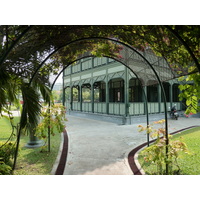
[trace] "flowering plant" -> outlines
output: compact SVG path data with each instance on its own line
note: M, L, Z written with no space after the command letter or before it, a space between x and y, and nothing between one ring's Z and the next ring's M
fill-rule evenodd
M168 134L169 142L167 146L166 141L166 131L164 127L163 129L163 124L166 120L159 120L150 125L146 127L145 127L141 125L137 126L140 128L139 132L147 131L147 134L150 134L151 138L156 138L154 144L146 148L142 151L141 155L144 156L144 160L146 163L156 165L156 174L166 174L165 168L164 165L168 164L168 174L175 174L173 173L179 174L180 170L180 166L178 164L177 159L179 156L179 152L183 152L188 153L187 147L185 143L179 140L171 140L172 136ZM162 128L153 128L154 123L155 124L160 124ZM175 172L174 168L176 166L177 170ZM167 154L166 151L166 146L168 149Z
M190 118L188 117L194 114L192 113L191 111L189 114L185 114L183 115L187 118Z
M67 121L66 116L66 108L62 105L52 105L51 107L45 108L43 110L41 114L42 119L41 120L36 129L36 136L40 138L46 139L47 138L48 130L50 130L50 134L54 136L55 134L55 130L56 128L58 132L62 132L65 126L63 121Z

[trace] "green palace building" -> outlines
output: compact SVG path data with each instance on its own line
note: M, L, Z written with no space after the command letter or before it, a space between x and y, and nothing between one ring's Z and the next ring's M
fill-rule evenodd
M64 70L63 77L63 83L65 94L64 103L67 109L67 113L81 116L91 117L95 119L110 121L114 121L121 124L131 124L133 120L145 117L146 113L145 104L147 98L148 104L148 114L160 114L164 113L164 107L163 98L161 94L161 88L158 84L149 86L141 87L141 81L148 81L146 80L138 80L131 70L119 62L107 57L88 57L79 60L74 64L69 66ZM179 102L178 96L179 94L178 81L175 79L163 83L167 101L167 108L172 107L175 103L178 111L183 109L182 102Z

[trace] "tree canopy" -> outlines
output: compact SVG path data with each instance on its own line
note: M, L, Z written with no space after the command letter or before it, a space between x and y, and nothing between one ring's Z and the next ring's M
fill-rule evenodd
M31 62L35 62L36 57L39 63L47 55L57 49L62 49L58 53L62 58L59 63L55 61L56 55L52 61L54 66L57 64L64 64L66 59L74 58L83 53L94 49L98 46L103 45L101 49L103 53L110 53L109 44L108 42L102 40L100 44L95 44L95 42L91 40L87 42L79 39L101 37L108 38L114 38L132 46L139 50L144 50L149 47L153 50L156 55L165 57L170 64L175 68L182 67L187 67L195 64L199 66L199 39L199 26L160 26L156 25L136 26L125 25L121 26L111 25L100 25L98 26L90 25L74 26L70 25L62 26L51 26L1 26L0 29L1 37L3 40L3 44L0 49L2 57L0 61L0 66L11 66L10 71L16 70L17 74L24 75L32 70L34 70ZM68 47L66 45L71 43L76 40L80 40L79 44ZM190 53L191 50L192 56Z
M41 89L43 95L47 97L50 74L57 74L60 68L65 66L85 53L90 52L96 56L110 56L117 57L120 50L114 43L104 39L110 38L131 46L140 51L144 51L150 48L155 55L165 58L172 70L181 76L187 74L193 74L189 80L193 80L195 84L189 87L193 87L198 83L200 66L200 26L188 25L181 26L175 25L171 26L157 25L94 25L62 25L40 26L34 25L30 26L26 25L15 26L9 25L0 26L0 50L1 54L0 61L0 76L4 78L1 79L1 111L6 98L13 102L14 98L10 93L4 91L10 91L11 83L17 82L19 87L18 90L25 90L25 88L36 87ZM192 98L193 101L188 101L188 107L193 106L197 110L197 102L193 104L195 96L199 98L199 90L195 89L193 93L189 92L188 88L182 87L183 93L182 98ZM28 84L27 85L34 75L34 79L32 85ZM8 79L11 80L8 85ZM35 105L39 106L36 102ZM28 93L24 93L26 96ZM46 86L45 88L41 86Z
M10 112L6 102L13 102L18 104L17 94L21 92L24 101L20 123L20 127L18 133L15 157L14 166L15 166L19 143L21 130L27 127L30 131L38 125L39 117L41 113L40 94L43 96L44 101L50 103L51 99L50 85L50 75L54 75L59 74L60 70L82 56L88 53L95 56L108 56L116 59L120 61L123 47L129 47L136 52L141 51L144 55L148 49L155 55L165 59L172 74L175 74L171 78L179 77L190 74L187 78L181 78L185 83L180 88L182 91L181 98L186 98L187 109L187 113L192 112L194 113L199 110L198 102L200 97L200 87L199 83L200 77L200 26L187 25L181 26L175 25L171 26L161 25L88 25L58 25L44 26L34 25L30 26L26 25L2 25L0 28L0 113ZM152 66L154 61L146 60ZM159 68L163 68L158 63Z

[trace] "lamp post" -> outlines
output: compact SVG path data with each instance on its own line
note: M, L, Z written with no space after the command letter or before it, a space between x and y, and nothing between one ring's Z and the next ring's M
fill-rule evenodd
M40 140L39 140L37 136L35 136L35 131L31 131L29 137L29 141L25 146L25 147L30 148L36 148L40 147L44 145L44 141Z

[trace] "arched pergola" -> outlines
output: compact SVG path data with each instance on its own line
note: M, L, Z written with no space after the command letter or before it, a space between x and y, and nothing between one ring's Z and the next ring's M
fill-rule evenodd
M107 57L112 59L116 61L122 63L120 64L124 65L132 71L136 78L136 80L138 80L140 87L141 85L142 90L142 94L144 97L145 103L145 107L146 119L147 127L149 124L149 117L148 106L148 102L146 94L143 86L143 82L142 79L139 79L138 75L132 70L123 62L112 57L106 56ZM83 55L81 56L77 59L71 62L60 71L54 80L51 86L51 90L52 90L58 78L66 68L80 60L84 58L93 57L95 56L91 55L86 55L88 56ZM147 134L147 144L149 147L149 134ZM63 104L64 106L65 99L65 95L64 95L63 96ZM64 90L64 88L62 89ZM63 91L63 95L64 93ZM64 83L63 84L64 86Z
M111 57L116 59L115 60L119 61L130 68L133 73L137 75L138 79L143 79L147 80L151 78L152 81L154 79L153 84L157 83L160 85L163 97L164 104L165 118L166 141L166 155L168 151L168 127L167 112L166 97L164 88L162 83L163 81L172 79L175 75L176 74L172 73L171 69L167 63L166 62L164 66L164 70L160 70L160 66L158 64L156 67L155 62L151 64L148 59L137 50L129 45L114 39L99 37L93 37L91 38L85 38L79 39L69 43L68 45L79 43L80 41L95 40L107 40L113 42L115 46L120 46L121 51L119 51L119 55L116 56L118 57ZM39 66L35 71L29 83L29 85L30 85L32 81L37 74L37 73L42 67L45 62L59 50L56 50L50 54ZM137 55L141 62L140 65L135 66L135 65L130 62L136 57ZM152 82L151 82L145 81L147 82L143 82L143 86L151 85ZM149 137L148 140L149 142Z
M138 79L145 76L146 82L141 82L142 86L148 86L148 80L152 80L160 85L165 105L165 125L166 133L168 132L167 112L165 91L164 90L162 82L188 74L197 72L200 68L199 62L197 58L186 41L183 38L176 30L169 26L157 26L141 27L141 33L140 31L140 27L135 26L135 30L140 34L135 34L132 32L133 36L125 32L121 32L122 26L119 30L119 26L113 26L109 28L106 26L96 26L97 30L93 31L94 26L77 26L73 31L69 31L66 37L67 32L62 29L62 27L58 27L60 35L55 33L56 26L52 26L53 34L49 32L44 33L45 28L36 26L22 26L16 37L4 53L0 60L0 66L6 68L7 60L11 60L12 69L18 69L21 73L24 76L28 75L29 79L29 88L33 80L37 77L44 65L46 68L47 63L54 61L55 57L51 59L54 55L60 55L62 65L60 69L58 69L58 75L62 72L65 66L69 66L79 49L89 52L89 56L93 56L92 48L97 52L99 43L102 51L98 56L108 56L122 63L129 68L130 68L133 73L136 74ZM174 68L168 63L174 59L173 55L176 50L180 48L184 47L190 60L191 64L195 63L196 67L193 71L188 72L186 67L178 64L180 63L172 63L179 65L179 68L175 67ZM160 47L160 55L166 56L165 58L161 57L155 59L154 55L145 55L146 51L143 50L152 45L157 41L161 42L158 44L165 44ZM27 52L24 57L27 64L27 66L24 70L24 62L20 62L19 59L23 51L15 58L14 52L23 47ZM32 68L28 68L32 60L32 56L34 53L40 62ZM132 47L130 40L134 35L137 39L138 47ZM117 52L107 51L105 44L111 47L109 50L113 47L117 49ZM19 144L21 129L21 125L18 132L17 149ZM169 43L170 38L174 42L175 46L171 47ZM46 37L45 40L38 44L34 42ZM22 119L27 115L23 108L21 120ZM22 38L29 41L26 43L21 42ZM43 51L44 52L41 57L38 52L38 51ZM137 65L133 61L136 57L138 60ZM56 78L50 83L51 87L55 82ZM63 53L67 55L72 54L64 59ZM144 45L147 40L150 43L145 47ZM166 144L168 144L168 136L167 135ZM69 26L69 28L73 29L73 26ZM19 61L19 66L15 65ZM39 34L32 35L34 32ZM27 38L31 37L30 42ZM145 29L146 33L142 33ZM163 34L160 38L159 34ZM105 43L109 40L109 44ZM163 49L167 46L167 50ZM169 61L165 59L169 57ZM166 154L168 150L166 147ZM83 30L78 34L81 29ZM141 51L137 49L143 49ZM22 120L20 122L22 125Z

